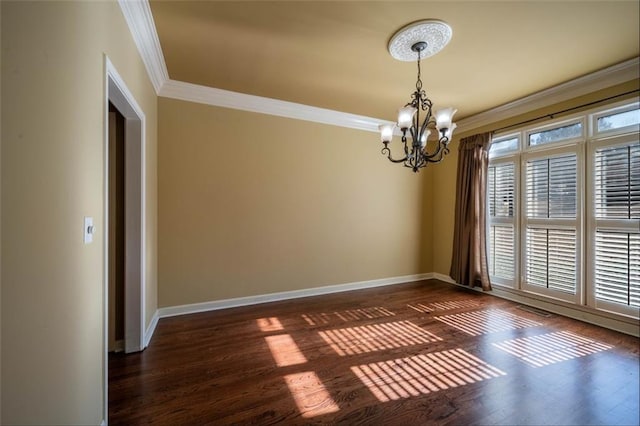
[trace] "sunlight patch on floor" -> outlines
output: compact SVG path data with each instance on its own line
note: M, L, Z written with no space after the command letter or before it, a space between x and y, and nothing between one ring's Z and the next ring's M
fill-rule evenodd
M529 327L535 327L542 324L496 309L494 310L489 310L473 311L442 316L435 316L434 318L472 336L476 336L484 334Z
M261 318L256 320L257 324L261 331L266 332L283 330L284 329L282 325L277 317L272 317L268 318Z
M521 359L521 360L534 367L540 367L571 359L585 356L611 349L611 346L565 331L561 331L522 338L493 343L494 346L504 351Z
M432 353L351 367L352 371L370 390L379 401L384 402L417 396L481 381L506 375L506 373L488 364L460 348L446 351Z
M442 341L441 338L425 330L409 321L399 321L355 327L322 331L318 332L324 341L328 344L341 356L359 354L408 346Z
M479 303L473 300L458 300L456 301L448 301L428 303L418 303L408 304L407 307L422 313L428 313L439 310L463 309L468 308L474 308L480 305Z
M303 372L284 376L285 381L294 399L299 410L303 417L309 418L339 411L339 407L331 397L320 379L315 372Z
M325 325L339 321L340 322L345 322L380 318L394 316L394 313L383 307L369 307L365 308L353 309L328 313L306 314L302 314L302 318L310 325Z
M288 334L283 334L264 337L267 343L274 359L278 367L282 367L306 363L307 359L302 353L292 337Z

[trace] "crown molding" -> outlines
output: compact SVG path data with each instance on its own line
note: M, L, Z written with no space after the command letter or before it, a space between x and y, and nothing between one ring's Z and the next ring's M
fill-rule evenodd
M118 0L119 4L157 95L165 97L222 107L272 115L374 132L378 132L378 126L388 121L368 117L274 99L245 94L178 81L170 80L148 0Z
M568 100L639 78L640 70L640 58L634 58L624 62L535 93L458 121L457 133L465 132L541 108Z
M156 94L159 94L162 87L169 79L169 76L150 7L148 0L118 0L118 2L147 71L149 77L155 90Z
M301 104L269 98L251 95L172 80L165 82L158 96L209 105L277 116L367 131L378 132L378 127L384 120Z
M259 113L344 127L373 132L378 132L378 126L389 121L269 98L245 94L178 81L170 80L148 0L117 0L120 6L157 95L165 97L215 106ZM465 132L541 108L571 99L639 78L640 62L638 57L544 90L463 119L457 122L457 133Z

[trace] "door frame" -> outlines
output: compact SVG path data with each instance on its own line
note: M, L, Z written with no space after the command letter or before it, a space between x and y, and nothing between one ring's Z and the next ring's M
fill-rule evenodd
M145 259L146 202L145 115L109 58L105 54L104 119L104 161L103 192L104 200L103 223L103 289L104 293L103 316L104 350L103 349L105 404L104 422L108 420L108 363L109 263L108 215L109 211L109 102L111 102L125 118L125 270L125 353L141 351L145 348L145 292L146 282Z

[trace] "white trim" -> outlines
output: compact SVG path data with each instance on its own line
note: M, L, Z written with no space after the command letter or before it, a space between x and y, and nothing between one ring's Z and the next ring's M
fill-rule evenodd
M136 211L126 212L126 225L128 230L126 240L127 247L138 247L128 254L129 262L125 272L127 281L138 284L135 289L129 285L125 284L125 300L130 301L125 303L125 316L131 318L139 318L137 322L125 321L125 342L126 352L134 352L144 349L145 315L146 269L145 248L146 226L145 209L146 199L146 118L144 113L121 77L107 56L105 55L107 78L107 102L111 101L126 119L126 156L129 160L125 165L128 176L126 180L125 199L126 203L134 209L135 203L139 202L139 217ZM105 197L108 197L107 184L108 180L105 180ZM108 223L105 223L104 232L108 232ZM105 248L108 241L108 234L105 234ZM105 169L105 179L108 179L108 169ZM108 199L105 198L105 205L108 209ZM139 141L139 147L135 146L135 141ZM105 210L105 220L107 216L109 210Z
M378 132L378 125L388 123L388 120L384 120L279 100L245 94L178 81L170 80L151 10L148 0L118 0L120 7L155 90L159 96L216 106L260 113L374 132ZM636 57L621 63L532 94L522 98L463 119L457 122L457 130L458 134L528 112L639 78L640 58Z
M159 312L160 311L156 310L145 332L144 337L144 348L148 347L150 341L154 333L160 317L159 316Z
M520 303L536 308L581 321L614 330L622 333L640 337L640 330L637 322L620 320L609 316L600 315L587 309L579 309L572 307L561 305L552 300L542 300L525 295L513 290L497 288L495 285L489 294L493 296Z
M103 293L103 337L104 341L103 356L103 417L102 424L106 425L108 417L108 361L109 339L109 313L108 309L109 291L109 247L108 243L109 235L108 219L109 215L109 196L108 192L109 172L109 124L108 120L109 112L109 99L110 71L112 65L105 54L104 71L105 78L104 83L104 110L103 114L106 118L104 119L103 132L104 143L103 150L103 165L104 169L103 178L103 196L104 200L103 221Z
M440 273L435 273L435 272L430 274L432 279L434 279L448 283L453 284L460 285L454 281L449 275L445 275Z
M588 308L579 308L577 306L567 306L556 301L552 300L542 300L543 296L533 296L529 294L524 294L518 290L503 288L494 285L491 291L485 292L478 287L474 287L464 286L455 282L450 276L438 273L424 274L429 275L434 279L459 286L459 287L472 290L492 296L520 303L563 316L596 325L638 337L640 337L640 331L637 321L631 319L627 321L615 318L609 315L601 315L601 313L593 312Z
M169 80L169 76L159 40L148 0L118 0L119 4L137 48L147 70L148 75L154 87L156 94L158 94L165 83Z
M605 327L631 335L638 336L640 331L632 323L580 309L558 305L551 301L541 300L516 290L506 290L494 287L492 291L486 292L477 287L473 288L456 283L450 276L439 273L433 272L405 276L335 285L275 293L198 303L160 308L156 311L145 335L145 341L147 346L152 337L159 319L197 313L285 300L357 290L433 279L500 298L517 302L582 321Z
M596 272L596 241L598 230L615 230L626 233L635 233L638 229L638 221L634 219L615 219L597 218L595 202L596 185L595 178L597 150L634 145L638 143L638 131L633 131L629 133L611 137L606 135L594 137L588 141L587 152L587 161L589 173L585 192L588 198L588 202L586 210L587 220L587 253L586 257L587 271L586 269L588 287L586 289L587 296L586 300L587 305L596 309L630 317L634 319L638 317L639 309L632 306L609 302L596 298L597 279ZM638 104L634 103L636 109Z
M270 302L287 300L306 297L385 286L425 280L434 278L433 274L429 273L409 275L404 276L334 285L259 295L220 300L198 303L176 306L165 307L158 309L158 314L160 318L231 308L235 307L246 306Z
M109 251L108 249L109 235L108 217L109 213L109 163L108 116L109 102L112 102L126 119L126 149L133 148L128 154L134 153L139 165L139 175L132 180L127 179L126 192L132 191L133 195L139 204L139 209L126 214L127 224L131 218L136 225L128 229L128 235L136 234L131 243L138 247L138 257L132 261L131 278L132 286L125 282L125 314L133 320L125 321L125 348L127 352L144 350L145 327L146 261L145 243L146 223L145 213L146 197L146 119L143 111L108 57L104 55L105 94L104 103L104 152L103 197L104 201L103 220L103 286L104 290L103 317L104 349L103 353L104 375L104 419L108 419L108 286L109 279L108 272ZM127 280L130 280L129 271L127 271ZM139 150L134 149L139 142ZM130 195L125 194L128 201Z
M567 124L568 121L582 123L582 135L577 138L570 139L571 143L567 145L563 142L550 143L525 149L520 158L520 177L519 186L520 198L519 202L522 208L518 210L519 231L520 253L519 269L520 275L519 288L524 291L570 302L576 305L581 305L583 301L584 287L583 263L584 259L584 199L585 177L585 124L584 117L579 120L570 120L556 121L542 128L546 129ZM549 159L575 155L576 167L576 199L576 213L574 218L542 218L528 217L527 212L529 207L528 196L528 174L530 161ZM575 231L575 293L570 293L529 283L527 276L528 267L530 260L527 250L527 234L529 229L548 229ZM525 141L532 131L528 130L523 132ZM550 193L551 187L546 188Z
M168 80L159 92L159 96L209 105L265 114L338 126L373 132L379 132L378 126L389 121L380 119L342 112L296 103L246 94L173 80Z
M618 64L552 87L463 119L457 122L457 133L465 132L541 108L575 98L639 78L640 58L637 57Z

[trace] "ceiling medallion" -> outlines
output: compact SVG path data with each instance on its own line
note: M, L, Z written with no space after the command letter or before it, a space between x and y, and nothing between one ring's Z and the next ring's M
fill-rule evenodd
M451 39L452 31L450 26L442 21L434 20L424 20L406 26L400 30L391 38L388 48L391 55L396 59L403 61L417 61L417 79L415 89L409 102L398 111L397 123L380 125L381 139L384 146L381 153L394 163L400 163L416 172L429 163L440 162L449 151L448 145L456 125L452 119L457 110L453 108L446 108L435 112L432 102L427 96L422 86L420 62L422 58L432 56L444 48ZM400 158L394 158L388 145L392 141L396 126L401 131L404 156ZM421 113L425 114L421 120ZM433 133L434 137L430 138Z
M429 19L412 23L402 28L395 33L389 42L388 49L391 56L400 61L416 61L416 52L411 48L416 42L423 42L427 45L421 53L421 58L426 58L434 55L441 51L449 42L452 36L452 29L448 24L442 21Z

